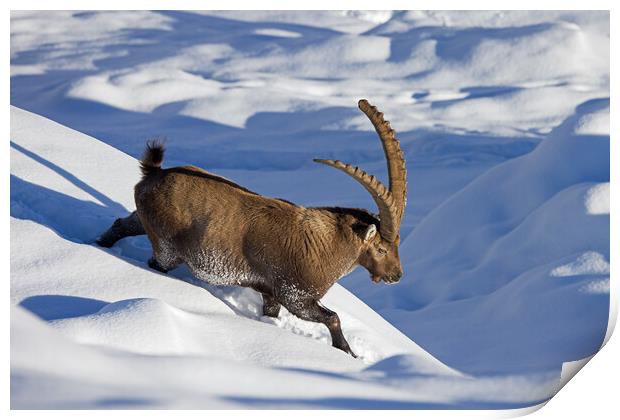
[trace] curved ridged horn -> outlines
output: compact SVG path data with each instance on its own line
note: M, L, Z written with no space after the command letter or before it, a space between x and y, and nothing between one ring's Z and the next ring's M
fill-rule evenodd
M358 102L359 108L366 114L374 126L381 140L388 165L389 182L390 188L386 188L378 179L357 167L335 160L314 159L315 162L328 165L347 173L362 185L371 195L379 208L380 222L380 234L383 239L389 242L395 242L399 235L400 224L406 203L406 170L404 158L399 142L396 137L388 122L383 119L383 114L363 99Z
M396 212L392 196L389 190L375 177L367 173L361 169L337 160L313 159L315 162L324 164L333 167L342 171L349 175L361 184L371 195L379 209L380 221L380 234L386 241L393 242L396 238L400 226L394 225L394 221L398 220L398 216Z
M399 219L396 225L400 226L400 221L406 205L407 193L407 173L404 155L400 147L400 143L395 136L395 132L391 127L389 121L384 120L383 113L379 112L376 107L369 104L367 100L363 99L358 102L359 107L370 120L375 128L381 140L388 167L389 185L389 189L393 197L399 215Z

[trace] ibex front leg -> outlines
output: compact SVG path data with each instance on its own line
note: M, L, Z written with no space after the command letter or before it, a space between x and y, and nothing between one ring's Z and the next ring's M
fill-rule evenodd
M277 318L279 314L281 305L271 294L262 293L263 303L263 315L269 317Z
M321 305L318 300L312 299L305 299L297 300L292 298L290 303L285 301L280 302L292 313L298 317L305 320L325 324L331 335L333 347L337 348L357 358L357 355L351 349L342 332L340 320L337 314Z
M111 247L119 240L125 237L142 235L146 234L141 222L136 212L135 211L126 217L117 219L108 230L101 235L96 241L97 244L103 247Z

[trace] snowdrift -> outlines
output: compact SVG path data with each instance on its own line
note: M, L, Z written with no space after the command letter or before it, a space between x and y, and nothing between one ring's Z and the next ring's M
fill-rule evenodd
M187 272L177 268L170 277L149 270L145 262L150 251L145 238L128 238L109 251L93 246L93 238L110 223L119 211L128 212L131 208L131 186L139 174L136 160L94 139L14 107L11 111L11 294L12 308L11 344L12 406L18 408L169 407L389 407L400 408L457 406L461 404L515 406L538 402L551 395L558 378L548 375L526 378L468 378L436 360L351 294L336 284L323 301L341 315L345 335L360 358L356 360L330 346L328 331L321 325L304 322L285 312L276 320L260 317L261 297L252 290L195 285ZM533 381L537 387L518 390L511 388L521 381ZM485 390L501 387L506 391L489 395Z
M401 254L408 274L403 281L380 295L376 290L357 288L352 280L346 284L401 330L443 361L471 373L478 373L502 370L508 372L560 368L563 362L585 358L599 349L606 334L609 300L609 100L591 100L578 107L573 115L555 129L529 154L498 165L479 177L430 213L402 243Z

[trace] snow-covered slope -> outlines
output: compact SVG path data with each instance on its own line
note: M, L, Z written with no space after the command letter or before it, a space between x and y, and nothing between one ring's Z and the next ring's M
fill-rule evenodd
M609 305L609 100L603 99L588 102L576 108L575 113L554 130L530 153L497 166L480 176L429 214L402 244L401 253L408 275L404 281L381 293L376 290L356 287L353 278L346 283L361 297L410 337L414 337L441 360L470 372L524 371L561 366L563 362L584 358L597 351L605 337ZM454 352L455 344L464 351Z
M131 187L137 176L137 161L98 141L17 108L11 108L11 301L17 306L12 311L12 403L15 408L144 407L237 407L244 406L369 407L515 406L531 404L552 395L558 376L551 374L517 377L472 378L463 376L436 360L342 287L335 285L323 301L341 315L345 335L360 358L356 360L329 345L328 332L323 326L299 320L284 311L276 321L260 316L260 297L251 290L193 285L186 271L178 269L169 276L148 270L145 262L150 250L145 238L127 238L109 252L92 245L93 237L107 226L118 212L131 208ZM24 308L40 318L27 314Z
M12 303L17 304L14 331L40 330L56 337L58 348L72 347L67 357L54 353L56 369L33 364L33 354L21 348L14 359L13 403L22 406L279 406L352 407L488 406L525 405L551 394L562 363L596 353L606 332L609 297L609 13L564 11L234 12L12 12L11 17L11 103L98 139L91 138L19 109L12 109L11 202ZM284 198L303 205L334 205L375 208L367 192L347 177L311 163L314 157L344 159L384 179L386 166L374 131L354 105L363 96L381 108L397 131L408 162L409 198L401 233L405 276L398 286L375 285L361 268L341 281L324 300L342 315L345 333L362 360L345 359L328 346L327 330L284 314L277 322L259 318L260 299L250 291L193 286L188 272L180 268L166 277L144 268L151 249L146 238L125 239L109 252L89 245L113 220L133 208L131 190L138 176L135 160L150 136L168 137L166 165L193 164L212 170L262 194ZM182 380L190 370L219 364L231 367L231 384L246 370L270 383L273 373L286 371L287 381L301 384L320 377L326 394L305 396L293 385L279 398L275 385L261 394L244 387L238 400L233 388L219 393L211 387L221 377L194 379L187 394ZM98 382L70 355L87 351L100 363L124 374ZM391 399L380 392L344 391L331 380L397 390ZM19 347L54 348L25 333ZM169 386L152 377L161 364L168 366ZM47 321L42 323L23 314L23 307ZM475 377L460 376L437 360ZM37 385L51 390L46 400ZM131 379L131 390L120 383Z
M544 399L553 389L556 377L535 378L541 382L534 392L488 396L483 393L489 379L476 383L437 361L342 287L336 285L323 301L342 316L343 329L354 350L362 356L356 360L329 345L328 332L323 326L299 320L285 312L275 321L260 316L261 298L252 290L192 285L186 271L178 269L169 276L150 271L145 263L149 250L145 238L129 238L108 252L91 244L95 234L104 229L118 212L131 208L131 190L138 174L136 160L94 139L14 107L11 111L11 300L16 306L12 312L12 370L14 407L66 407L147 406L176 407L282 406L357 407L360 400L371 398L377 407L448 405L462 403L520 404ZM451 391L445 394L400 384L407 379L413 384L466 383L463 393ZM502 378L498 381L510 390L512 378ZM386 379L396 374L398 387ZM40 321L25 312L23 308L39 316Z

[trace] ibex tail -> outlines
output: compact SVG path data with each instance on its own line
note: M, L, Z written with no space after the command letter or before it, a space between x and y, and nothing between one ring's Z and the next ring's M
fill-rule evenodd
M142 159L140 163L140 168L144 178L160 170L164 155L165 149L162 141L158 140L152 140L147 142L145 151Z

